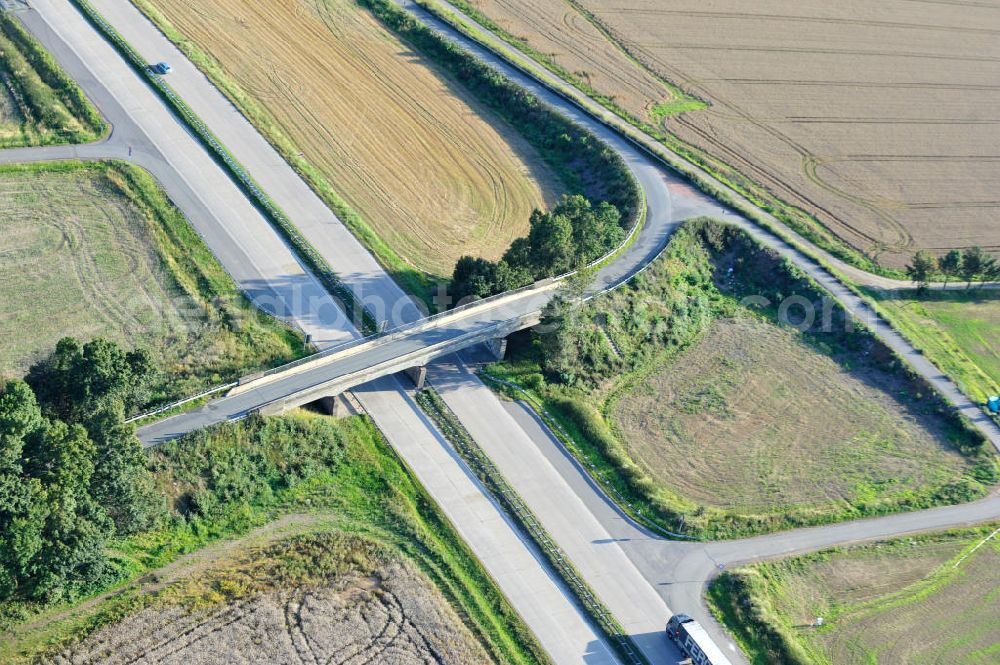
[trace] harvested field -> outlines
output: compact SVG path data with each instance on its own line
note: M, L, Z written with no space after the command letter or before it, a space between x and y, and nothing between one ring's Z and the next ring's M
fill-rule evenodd
M98 336L150 350L167 378L158 397L169 397L244 370L289 359L303 352L302 343L288 328L253 312L182 215L170 205L149 177L135 169L97 164L71 164L0 168L0 335L5 340L0 350L0 375L21 376L33 362L52 351L58 339L69 335L85 340ZM233 319L227 324L223 312Z
M993 3L914 2L907 0L824 2L820 0L768 0L751 4L737 0L661 2L657 0L572 0L650 72L711 103L711 108L666 119L666 131L736 169L790 204L808 212L844 241L889 267L902 267L917 248L938 251L974 245L1000 250L1000 231L997 227L1000 145L999 121L1000 6ZM563 52L556 44L584 40L576 21L561 20L570 5L550 1L545 22L533 27L518 24L528 1L477 0L475 4L493 20L574 70L599 71L611 66L616 75L592 77L597 92L646 107L658 102L648 85L634 80L632 62L605 62L607 46Z
M531 209L554 203L563 190L559 178L512 128L466 93L458 83L389 33L367 12L348 0L295 0L279 3L252 3L241 0L143 0L139 3L168 31L204 53L199 61L275 143L288 142L308 163L313 180L337 193L375 233L367 242L391 270L403 266L441 276L450 275L456 259L465 253L497 259L513 239L525 234Z
M760 321L720 319L687 351L641 379L613 405L612 417L632 458L647 470L658 485L696 503L741 513L773 514L799 508L821 511L837 506L901 498L923 488L942 486L959 479L972 464L957 451L944 447L931 421L892 397L902 386L879 370L849 369L808 345L795 330Z
M183 580L163 591L148 607L93 634L54 658L53 663L70 665L151 662L167 664L308 662L340 665L381 662L415 665L426 663L491 663L490 657L429 579L411 564L369 541L329 534L298 538L263 550L241 553L236 561L225 561L223 567Z
M65 662L118 662L110 656L131 662L206 662L296 663L300 652L308 663L425 662L488 663L535 665L549 662L537 641L478 561L367 417L331 418L301 411L283 417L249 419L201 431L149 450L149 465L171 515L152 529L113 541L108 579L72 603L56 605L16 598L0 603L0 662L5 664L49 663L60 652Z
M667 112L673 112L686 101L683 95L666 81L630 57L628 53L610 38L569 0L540 3L528 0L460 0L457 5L471 9L480 15L493 19L500 29L534 50L597 92L612 97L615 104L638 118L655 120Z
M1000 621L995 610L995 599L1000 582L1000 546L995 539L982 543L989 530L977 530L856 546L733 571L742 591L733 597L724 577L712 587L713 600L723 600L722 604L750 602L765 612L782 638L772 645L770 662L851 665L916 663L993 664L1000 649ZM742 635L754 654L764 653L762 642ZM816 617L824 617L824 628L813 627ZM732 626L739 635L746 629ZM969 554L978 543L984 544Z

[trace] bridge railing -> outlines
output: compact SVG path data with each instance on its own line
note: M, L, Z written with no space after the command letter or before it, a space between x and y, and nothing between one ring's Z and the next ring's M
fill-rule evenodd
M559 278L548 278L523 287L466 303L455 308L400 325L365 337L360 337L331 347L288 363L257 373L251 374L241 378L237 384L242 385L291 370L375 341L389 342L415 330L433 327L444 320L457 317L474 309L483 308L505 299L514 299L529 292L540 292L553 286Z

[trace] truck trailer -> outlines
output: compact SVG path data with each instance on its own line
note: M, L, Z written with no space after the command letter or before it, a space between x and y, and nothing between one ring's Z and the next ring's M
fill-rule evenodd
M666 634L682 651L690 660L693 665L733 665L730 661L710 637L705 629L696 621L686 614L675 614L668 622L666 628Z

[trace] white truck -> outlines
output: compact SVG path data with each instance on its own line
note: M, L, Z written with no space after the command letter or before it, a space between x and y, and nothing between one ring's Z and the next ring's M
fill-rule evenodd
M673 641L688 658L693 665L732 665L732 663L710 637L705 629L696 621L686 614L675 614L668 622L666 628L667 637Z

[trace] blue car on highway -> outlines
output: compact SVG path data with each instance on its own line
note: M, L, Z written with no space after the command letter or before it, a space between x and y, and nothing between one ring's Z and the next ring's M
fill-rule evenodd
M160 75L164 75L168 74L172 72L172 68L170 64L164 61L160 62L150 66L150 70L155 73Z

